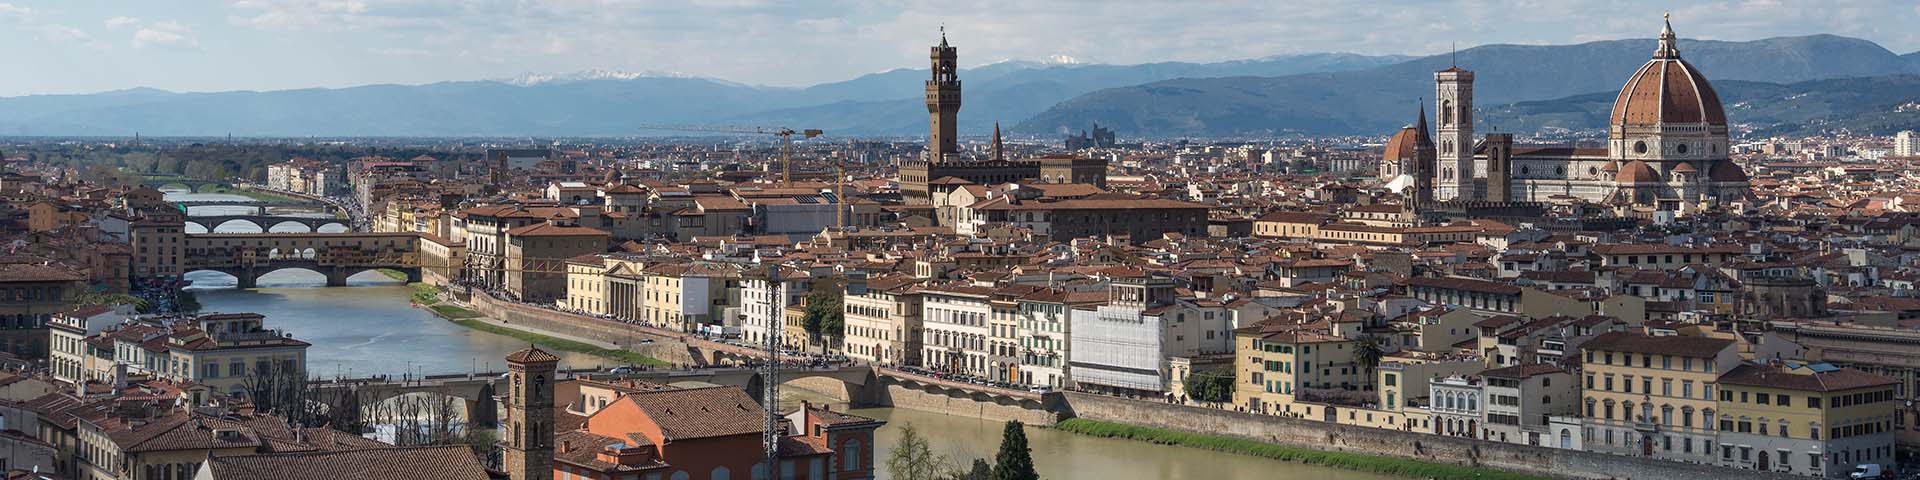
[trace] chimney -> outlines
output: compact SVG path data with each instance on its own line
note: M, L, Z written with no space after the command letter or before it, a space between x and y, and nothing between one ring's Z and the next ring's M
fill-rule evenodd
M126 387L127 368L127 364L116 361L113 371L113 387L116 392Z

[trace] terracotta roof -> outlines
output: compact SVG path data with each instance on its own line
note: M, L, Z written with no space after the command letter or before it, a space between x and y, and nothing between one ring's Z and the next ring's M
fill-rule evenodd
M737 387L712 387L705 388L632 393L621 397L621 401L633 402L659 427L662 434L669 442L676 440L752 434L757 435L761 432L764 412L757 403Z
M426 480L484 480L490 478L470 448L463 445L435 446L381 448L357 450L286 453L215 457L209 463L211 476L215 479L339 480L361 478L404 478Z
M1614 182L1623 184L1658 183L1660 179L1659 175L1646 163L1640 160L1631 160L1615 175Z
M541 222L543 223L535 223L507 230L505 233L511 236L531 237L536 236L608 236L607 232L589 227L577 226L564 226Z
M1622 332L1611 332L1592 339L1581 346L1582 350L1593 350L1631 353L1664 354L1694 357L1711 357L1734 343L1731 339L1690 336L1652 336Z
M1710 181L1717 182L1745 182L1749 181L1749 177L1740 166L1730 160L1721 160L1714 163L1710 168L1708 175Z
M1519 378L1527 378L1539 375L1564 372L1563 368L1550 364L1536 364L1518 365L1484 371L1479 374L1484 377Z
M1727 385L1737 385L1807 391L1826 392L1895 385L1898 380L1849 368L1833 368L1829 366L1804 365L1791 370L1784 366L1753 364L1749 363L1741 365L1719 378L1718 382Z
M560 359L559 357L533 346L509 354L506 358L507 361L514 363L557 363Z
M61 282L82 281L86 278L70 269L49 264L29 263L0 263L0 282Z
M1628 80L1616 98L1610 124L1652 126L1668 123L1704 123L1723 126L1727 124L1724 110L1715 91L1698 69L1681 59L1673 43L1675 39L1670 29L1662 32L1661 47L1652 58Z

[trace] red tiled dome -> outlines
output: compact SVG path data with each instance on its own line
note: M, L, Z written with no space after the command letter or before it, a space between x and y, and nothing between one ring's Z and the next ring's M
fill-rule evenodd
M1402 128L1391 137L1387 143L1382 159L1389 162L1416 159L1418 133L1415 127L1408 126Z
M1708 175L1710 181L1715 182L1745 182L1749 181L1749 177L1745 173L1741 167L1730 160L1716 161L1710 169Z
M1697 173L1699 170L1690 163L1684 162L1673 168L1672 172L1683 173Z
M1660 177L1651 166L1640 160L1633 160L1624 165L1615 176L1615 182L1621 184L1656 183L1660 182Z
M1674 45L1675 38L1670 25L1661 33L1660 47L1651 59L1628 80L1618 95L1611 116L1611 125L1652 126L1671 123L1703 123L1723 126L1727 124L1723 107L1714 90L1698 69L1681 59Z

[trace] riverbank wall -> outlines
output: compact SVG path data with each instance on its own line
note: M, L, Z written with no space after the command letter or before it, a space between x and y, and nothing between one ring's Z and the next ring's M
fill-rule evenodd
M1348 452L1473 467L1497 469L1556 478L1588 480L1615 479L1731 478L1787 480L1805 477L1651 459L1503 443L1437 435L1325 423L1306 420L1076 393L1065 391L1060 407L1064 416L1203 434L1229 436L1281 445L1322 450Z
M699 365L685 343L676 338L650 334L620 322L569 314L531 306L496 300L486 295L475 294L466 299L472 310L512 327L522 327L535 332L549 332L581 338L598 339L638 353L676 365ZM652 343L641 343L650 339Z
M1007 403L978 399L967 396L956 396L947 392L935 392L900 384L884 384L884 390L877 391L876 405L1001 422L1017 420L1030 425L1049 426L1057 422L1059 416L1054 412L1017 403Z

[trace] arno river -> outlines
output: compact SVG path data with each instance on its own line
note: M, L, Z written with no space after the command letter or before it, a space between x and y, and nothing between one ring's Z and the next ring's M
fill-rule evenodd
M316 376L422 373L459 373L474 370L502 370L503 356L526 345L514 339L466 329L410 305L410 291L402 283L373 271L352 277L347 287L324 287L325 277L315 272L285 270L261 277L258 290L236 290L233 277L211 272L188 273L205 312L252 312L267 315L267 327L282 329L314 345L308 350L308 369ZM1043 478L1063 480L1175 479L1216 480L1292 479L1367 480L1390 477L1208 451L1123 440L1086 437L1043 428L1026 429L1037 468ZM883 408L858 410L854 413L889 421L879 432L877 459L883 464L903 425L912 424L926 436L934 450L964 466L976 458L993 459L1001 436L1002 423L912 410ZM586 355L559 352L566 368L598 366L608 362ZM168 193L169 200L212 200L245 198L234 195ZM260 231L256 226L236 222L215 228L217 232L248 233ZM304 226L286 224L273 231L305 232ZM796 391L788 401L796 402L811 395ZM344 231L330 226L321 231ZM190 234L201 231L189 225Z

